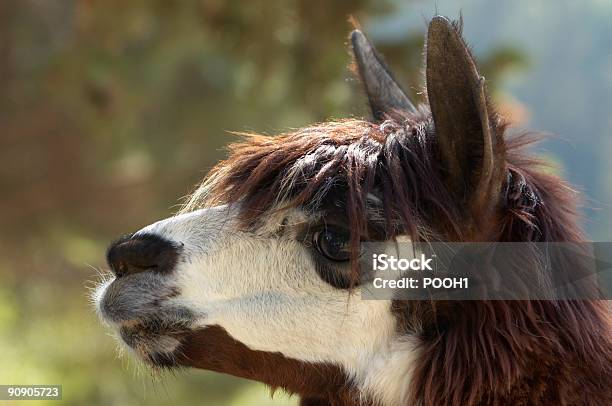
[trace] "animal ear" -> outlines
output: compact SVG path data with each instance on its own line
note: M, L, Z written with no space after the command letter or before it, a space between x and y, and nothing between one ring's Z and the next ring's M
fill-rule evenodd
M394 112L403 111L413 112L417 110L403 91L374 47L360 30L355 30L350 34L352 49L357 69L357 74L363 84L368 98L371 111L374 119L378 121L384 120L386 115L393 115Z
M435 16L429 24L426 47L426 82L428 99L436 132L436 137L442 169L449 188L462 202L468 204L475 212L496 203L495 195L501 186L500 173L503 163L503 140L490 125L484 78L479 74L474 61L461 36L461 23L452 23L446 17Z

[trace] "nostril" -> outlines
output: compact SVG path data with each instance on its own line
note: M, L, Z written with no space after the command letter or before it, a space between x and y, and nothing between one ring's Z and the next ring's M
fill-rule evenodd
M167 272L171 271L175 267L179 251L179 247L171 242L157 235L151 234L140 234L136 235L127 235L112 243L107 252L107 261L110 267L117 277L148 271Z
M149 270L154 270L158 269L158 265L143 265L136 262L131 262L120 260L116 262L111 262L110 266L113 270L117 276L123 276L129 274L137 273L142 272Z

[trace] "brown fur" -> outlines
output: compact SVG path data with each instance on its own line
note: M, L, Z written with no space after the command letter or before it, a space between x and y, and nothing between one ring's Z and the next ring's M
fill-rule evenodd
M358 404L358 398L353 388L348 385L348 380L341 368L333 365L307 363L286 358L282 354L251 350L243 344L235 340L220 327L214 326L189 334L184 340L177 361L186 366L220 372L265 383L274 390L281 388L292 394L299 394L302 399L301 405L320 405L341 406Z

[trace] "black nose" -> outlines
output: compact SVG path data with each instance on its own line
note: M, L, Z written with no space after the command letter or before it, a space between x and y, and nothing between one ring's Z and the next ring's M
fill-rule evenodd
M107 253L107 261L112 270L117 277L148 271L164 272L168 272L172 270L176 264L180 248L179 246L159 236L152 234L139 234L137 235L127 235L112 243L109 247Z

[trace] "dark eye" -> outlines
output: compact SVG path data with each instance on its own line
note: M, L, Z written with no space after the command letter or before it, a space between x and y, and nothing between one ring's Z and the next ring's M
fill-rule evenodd
M330 260L338 262L344 262L350 260L350 235L348 231L335 227L326 226L313 234L313 244L322 256Z

